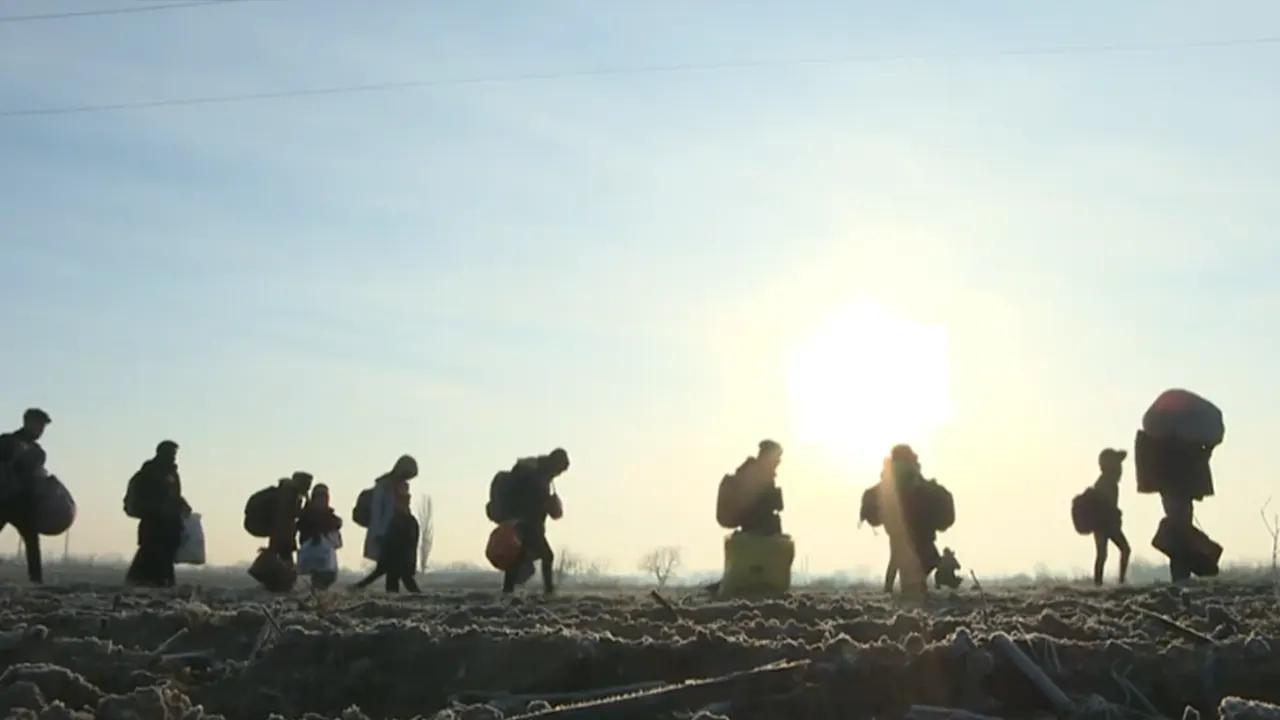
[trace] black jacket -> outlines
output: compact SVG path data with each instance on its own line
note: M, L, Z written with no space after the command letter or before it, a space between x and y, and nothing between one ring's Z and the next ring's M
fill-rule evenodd
M15 463L13 467L22 482L30 483L36 472L45 466L47 457L45 451L36 439L30 437L24 429L19 429L11 433L0 435L0 464Z
M182 489L180 477L176 464L154 458L145 462L130 480L126 496L126 512L140 518L163 516L180 516L190 512L190 508L182 496Z
M416 572L418 543L420 536L419 524L412 514L406 511L397 511L391 521L381 552L380 564L389 571L397 572L404 576L413 576Z
M512 517L528 527L537 528L545 527L551 504L552 493L551 486L555 476L548 467L546 458L520 460L511 471L512 476L505 501Z
M337 516L332 507L321 507L308 503L303 509L297 524L297 528L300 545L333 532L339 531L342 527L342 519Z

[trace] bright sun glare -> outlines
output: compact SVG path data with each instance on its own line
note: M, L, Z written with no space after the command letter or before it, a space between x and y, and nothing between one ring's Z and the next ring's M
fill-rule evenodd
M942 327L922 325L900 317L880 306L854 303L833 313L797 345L789 361L788 379L794 426L799 441L818 444L839 459L864 463L882 458L892 444L902 442L922 444L950 418L946 337Z

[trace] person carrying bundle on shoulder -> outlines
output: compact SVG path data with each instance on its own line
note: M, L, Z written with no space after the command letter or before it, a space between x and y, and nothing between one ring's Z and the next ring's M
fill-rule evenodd
M486 507L486 516L499 526L491 538L489 556L504 573L503 594L513 593L516 586L529 578L528 569L534 561L540 562L544 593L550 595L554 593L554 554L546 536L546 519L558 520L563 517L563 505L554 487L554 481L571 467L567 451L558 447L547 455L521 459L508 471L499 472L491 483L490 500ZM493 545L500 537L509 551L505 560L496 561Z
M0 435L0 530L11 523L21 537L26 556L28 577L33 584L42 584L43 576L40 537L37 527L37 484L45 472L46 454L39 442L52 419L44 410L33 408L24 412L22 427L11 433Z
M1176 583L1188 581L1193 576L1213 576L1218 574L1223 548L1196 526L1193 503L1214 496L1215 490L1211 461L1214 451L1224 441L1225 427L1222 410L1205 398L1184 389L1172 389L1161 393L1142 417L1142 426L1135 438L1135 459L1138 493L1159 494L1164 515L1151 544L1169 558L1171 580Z

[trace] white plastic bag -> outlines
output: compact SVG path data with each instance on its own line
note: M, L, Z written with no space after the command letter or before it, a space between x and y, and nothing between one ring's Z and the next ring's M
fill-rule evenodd
M336 552L333 543L327 538L317 538L307 541L298 551L297 569L299 574L306 574L328 572L336 572L338 568Z
M192 513L184 519L182 538L174 561L179 564L196 565L203 565L206 561L205 538L200 513Z

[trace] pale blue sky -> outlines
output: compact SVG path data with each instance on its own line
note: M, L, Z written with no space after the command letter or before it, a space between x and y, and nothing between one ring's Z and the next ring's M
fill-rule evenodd
M1280 459L1269 453L1280 399L1275 318L1280 310L1280 42L1122 52L1017 53L1050 48L1167 45L1280 36L1280 9L1272 3L1080 3L1051 8L1025 3L551 3L504 5L284 0L0 25L0 111L378 83L813 58L890 58L470 84L330 96L52 116L0 117L0 209L6 319L0 420L38 403L56 417L47 439L52 465L83 503L72 543L78 552L129 553L132 533L118 506L128 476L162 437L177 439L189 498L205 513L215 562L247 558L255 545L239 528L244 497L298 467L331 484L345 515L356 492L406 450L423 462L418 487L436 498L439 561L481 559L487 479L517 456L566 445L576 464L561 484L568 512L552 539L627 572L651 545L681 544L694 568L714 568L721 552L711 510L717 480L767 435L786 442L787 525L813 570L879 568L885 540L851 528L860 491L879 471L874 458L837 464L835 451L795 438L785 358L828 315L849 302L870 302L947 333L952 422L919 443L926 467L956 491L961 522L946 538L967 565L990 573L1088 565L1093 547L1069 529L1068 499L1094 476L1097 449L1129 443L1145 405L1165 386L1186 385L1220 402L1229 430L1216 465L1221 496L1202 505L1202 522L1236 560L1259 558L1266 548L1256 508L1279 487ZM1124 492L1130 540L1147 557L1159 502ZM0 16L127 6L123 3L5 0Z

